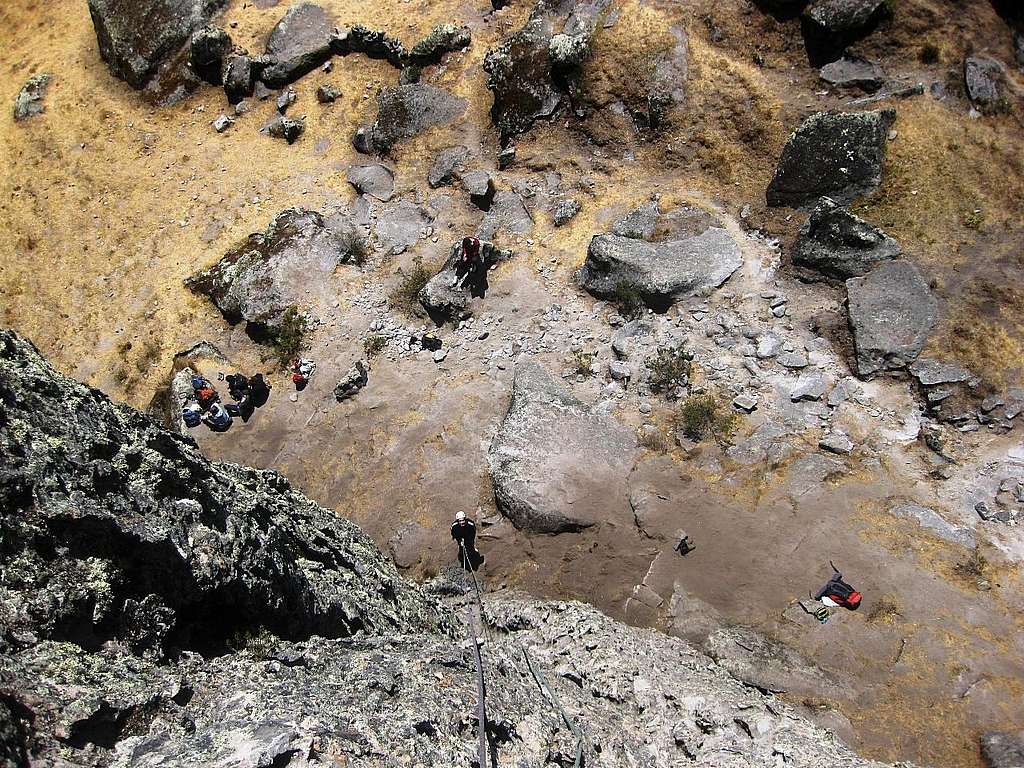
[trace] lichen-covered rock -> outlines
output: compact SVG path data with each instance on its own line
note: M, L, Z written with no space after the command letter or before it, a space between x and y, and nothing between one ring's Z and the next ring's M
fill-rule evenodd
M499 130L503 143L529 129L536 120L550 117L558 107L562 98L552 79L549 49L552 37L552 22L543 16L532 16L521 29L487 52L483 66L488 75L487 86L494 94L494 102L491 111L492 121Z
M559 201L554 210L552 216L554 226L560 227L567 223L579 213L582 207L578 200L572 198L568 198L563 200Z
M294 208L278 213L264 233L255 233L230 251L212 267L188 278L184 284L193 291L209 297L229 322L247 321L259 328L269 328L278 325L289 307L305 303L315 282L326 283L339 265L357 261L355 226L326 220L317 212Z
M429 85L416 83L383 89L378 98L378 114L368 133L369 146L381 154L388 154L396 144L419 134L433 127L451 122L465 111L467 105L465 101L440 88Z
M344 29L334 36L332 40L333 51L339 55L347 55L351 53L361 53L371 58L378 59L383 59L393 66L400 69L407 65L409 54L401 42L382 31L370 29L361 25L356 25L349 29Z
M869 377L880 372L903 369L914 362L926 342L937 316L937 303L927 283L914 265L904 261L890 261L880 265L864 276L846 280L849 317L855 349L857 374L862 377Z
M792 261L795 266L808 269L830 278L841 280L863 275L880 262L894 259L901 255L901 249L898 243L884 232L856 216L826 196L820 200L800 230L793 248Z
M431 278L420 292L419 301L430 317L439 323L467 315L471 298L478 287L468 282L464 286L456 287L456 276L455 268L462 257L462 242L458 241L451 246L449 256L442 268ZM492 242L482 241L480 252L484 271L500 261L511 258L511 251L498 249Z
M20 121L30 117L42 114L46 110L43 101L52 78L48 73L41 73L28 79L16 97L13 113L14 121Z
M458 172L463 166L470 153L467 147L459 145L442 149L435 158L429 171L427 179L430 187L435 188L453 183Z
M1019 768L1024 765L1024 731L1015 733L1001 732L989 732L982 735L980 742L982 756L988 768Z
M222 85L226 57L232 51L233 45L230 36L222 29L214 25L207 25L194 33L191 40L189 55L189 62L196 75L206 82L215 85Z
M856 88L869 93L873 93L879 90L885 82L885 72L879 64L854 56L846 56L841 59L828 63L820 69L820 76L823 81L835 87L849 89Z
M854 113L821 112L811 116L789 137L774 175L768 187L766 197L769 205L799 207L815 203L820 197L827 196L844 205L875 190L881 182L887 135L896 118L895 109L887 109Z
M225 61L222 78L224 90L229 103L236 104L253 94L256 76L252 59L249 55L242 53L228 55Z
M339 381L334 390L334 394L337 401L341 402L354 396L365 387L368 382L368 367L366 362L358 359L347 372L345 376Z
M262 130L266 132L269 136L276 138L283 139L290 145L299 139L305 131L305 121L301 118L292 118L279 114L266 123Z
M980 111L984 113L990 113L996 111L1000 108L1006 76L1005 69L1001 62L989 57L981 56L973 56L967 58L964 65L964 79L966 92L973 105Z
M227 0L87 0L97 38L100 54L114 75L124 80L135 89L143 89L161 64L185 46L193 32L209 22L226 4Z
M262 72L262 79L269 87L278 88L293 82L322 64L332 56L331 48L334 23L329 14L321 6L308 2L303 2L290 7L271 32L266 47L266 55L272 63Z
M632 431L607 414L596 412L574 397L549 373L536 362L517 364L509 408L490 446L488 460L498 510L518 528L539 533L557 533L578 531L603 521L620 519L625 512L631 516L627 479L633 464L637 441Z
M445 54L466 48L471 44L471 30L465 25L443 24L434 27L425 37L413 46L408 55L409 62L416 65L423 66L439 63Z
M742 264L742 255L738 245L725 229L713 227L698 235L678 240L650 242L613 234L596 235L591 241L586 261L577 276L582 287L599 298L611 298L624 288L635 290L651 308L665 309L676 300L687 296L704 295L723 284Z

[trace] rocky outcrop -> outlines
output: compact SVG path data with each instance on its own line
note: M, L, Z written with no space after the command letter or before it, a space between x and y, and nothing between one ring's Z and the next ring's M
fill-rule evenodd
M226 4L226 0L88 0L89 9L95 30L100 53L113 74L137 89L144 88L163 62L179 52L186 44L193 32L209 22Z
M581 286L599 298L612 298L624 289L635 290L652 309L664 310L679 298L706 294L723 284L742 264L742 256L738 245L725 229L713 227L698 235L679 240L670 240L653 243L613 234L598 235L591 240L586 261L577 275Z
M207 83L218 85L222 84L225 64L225 60L233 47L231 37L222 29L214 25L207 25L199 30L192 36L189 52L189 62L195 74Z
M1002 63L992 58L983 56L973 56L967 58L964 64L964 80L966 93L972 104L982 113L991 113L999 111L1003 106L1003 90L1005 86L1006 76L1005 68Z
M864 221L827 197L820 200L800 230L793 247L792 260L794 266L808 270L811 277L816 273L832 279L841 280L864 275L880 262L894 259L901 255L901 249L898 243L881 230Z
M937 303L927 283L914 265L904 261L893 261L881 264L863 277L847 279L848 309L856 356L856 369L859 376L868 377L880 372L904 369L916 360L928 337L937 317Z
M802 207L815 203L821 196L827 196L844 205L875 190L881 182L887 135L896 118L895 110L887 109L857 113L821 112L808 118L788 139L778 166L767 190L766 199L770 206Z
M816 0L803 12L804 31L812 58L825 57L838 58L845 48L870 33L881 20L889 14L888 6L884 0Z
M528 234L534 228L534 220L520 195L514 191L502 190L495 193L488 207L487 214L478 227L475 233L476 237L486 240L491 240L502 234L509 236L520 236Z
M469 155L468 147L457 145L441 150L435 158L429 171L427 179L430 187L435 188L448 185L453 183L458 173L462 168Z
M1018 768L1024 765L1024 731L1016 733L998 732L991 732L983 734L980 740L982 756L988 768Z
M327 61L332 55L331 43L334 26L333 20L325 10L314 3L304 2L290 7L284 16L271 31L264 54L271 62L263 72L262 79L271 88L282 87L296 80Z
M41 73L28 79L17 95L13 110L13 117L16 122L41 114L45 111L44 99L51 80L51 74Z
M465 111L467 105L465 101L440 88L424 84L408 84L382 90L378 98L378 114L368 133L366 141L369 148L382 154L387 154L400 142L413 137L433 127L451 122Z
M494 101L491 111L492 121L499 131L503 143L529 129L536 120L552 117L562 98L552 79L549 49L552 37L552 22L543 16L535 14L521 29L487 52L483 66L488 75L487 86L493 93Z
M306 303L312 285L316 280L327 281L340 264L353 263L359 259L354 227L346 222L327 221L317 212L293 208L278 214L263 233L255 233L230 251L212 267L188 278L184 284L193 291L209 297L229 322L236 323L243 320L260 330L278 325L289 307Z
M446 54L460 50L469 46L471 41L471 30L466 26L461 26L453 24L443 24L435 27L421 40L413 46L408 55L409 63L419 66L426 66L439 63Z
M358 359L350 368L342 379L340 379L334 390L335 399L340 402L355 396L360 391L365 387L368 382L368 367L366 362Z
M510 406L489 449L489 465L498 510L518 528L539 533L556 533L578 531L606 520L614 520L629 512L629 495L626 481L633 464L636 440L631 430L608 415L596 412L574 397L538 363L520 363L515 370Z
M432 319L439 323L466 316L469 311L469 304L474 295L481 296L483 292L478 282L467 281L464 285L457 287L455 268L462 256L462 244L460 240L452 245L449 256L442 268L431 278L420 292L418 299ZM481 241L481 257L483 261L484 271L501 261L511 257L511 251L498 249L492 242Z
M823 66L820 71L820 78L826 83L835 87L845 89L858 89L868 93L875 93L881 88L885 81L885 72L879 64L854 56L848 56Z

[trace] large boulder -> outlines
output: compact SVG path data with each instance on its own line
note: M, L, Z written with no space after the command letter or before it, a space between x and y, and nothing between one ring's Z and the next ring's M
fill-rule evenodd
M231 52L234 44L226 31L214 25L207 25L193 34L190 45L189 54L189 62L195 74L203 80L211 84L222 85L226 58Z
M855 349L857 374L862 377L869 377L880 372L903 369L915 361L924 345L937 318L937 303L927 283L915 266L905 261L892 261L883 263L862 277L852 278L846 281L849 317Z
M650 242L614 234L597 235L591 240L586 261L578 274L580 285L598 298L613 298L624 289L635 290L650 307L663 311L679 298L707 294L724 283L742 264L742 255L739 246L726 229L711 227L700 234L682 239Z
M489 204L487 214L481 222L475 233L478 238L488 240L493 239L502 234L509 236L521 236L530 233L534 226L534 221L521 196L514 191L502 190L495 193Z
M295 492L279 473L210 462L191 439L165 430L152 419L56 372L30 343L5 330L0 333L0 504L3 516L5 568L0 578L0 623L5 644L22 645L39 641L72 643L94 652L111 641L149 658L160 659L172 648L208 651L223 647L241 627L266 627L281 637L304 638L314 633L329 637L437 626L438 612L416 587L402 580L361 529Z
M483 66L488 75L487 86L493 93L494 99L491 114L494 125L498 128L503 142L529 129L536 120L551 117L563 98L553 83L549 50L552 37L552 21L542 16L532 16L521 29L487 52Z
M870 33L874 28L889 12L886 0L816 0L803 12L804 30L808 43L808 49L814 59L823 56L827 59L838 58L845 48Z
M456 277L455 267L462 258L462 242L458 241L451 246L448 258L442 267L426 284L420 292L418 297L421 304L431 318L439 323L468 315L471 298L483 295L482 287L467 280L462 287L455 287ZM485 271L499 262L511 258L511 251L498 249L492 242L481 241L481 252Z
M194 292L208 296L230 323L245 321L257 328L267 329L279 324L288 308L308 301L311 290L326 287L337 266L360 259L354 227L345 222L328 221L317 212L294 208L285 210L274 218L265 232L252 234L213 266L188 278L184 283Z
M887 135L896 118L895 109L886 109L856 113L819 112L806 119L787 141L778 166L767 190L766 198L770 206L802 207L815 203L821 196L829 196L841 204L848 204L858 197L874 191L881 182Z
M269 87L278 88L293 82L327 61L332 55L331 42L334 29L334 22L326 11L314 3L304 2L290 7L271 32L266 47L266 56L272 63L263 71L262 78Z
M113 74L137 89L145 87L164 61L177 54L188 42L193 32L203 26L227 4L227 0L87 0L96 34L100 53Z
M536 362L517 364L509 408L491 444L488 460L498 510L518 528L533 532L551 534L578 531L606 520L615 520L630 512L627 479L633 465L636 441L632 431L609 415L595 411L571 395L553 376Z
M884 232L859 218L829 198L823 197L817 204L800 230L793 248L792 261L795 266L807 269L833 279L841 280L864 275L880 262L897 258L902 253L899 244Z
M964 66L964 79L966 92L973 105L982 113L990 113L999 111L1003 103L1003 91L1006 79L1006 72L1002 63L992 58L984 56L973 56L966 58Z
M981 752L987 768L1024 768L1024 731L1015 733L1003 732L989 732L982 735L980 739Z
M388 167L378 163L351 166L347 175L347 180L358 192L369 195L383 202L387 202L393 197L395 189L395 179L394 172Z
M450 122L465 112L467 105L465 101L438 87L416 83L383 89L378 98L378 115L369 130L368 143L371 148L382 154L388 154L397 143L417 135L430 128Z

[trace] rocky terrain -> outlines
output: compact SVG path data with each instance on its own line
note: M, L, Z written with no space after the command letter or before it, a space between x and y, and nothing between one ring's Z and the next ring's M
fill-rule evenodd
M585 725L587 764L857 763L822 727L869 759L947 766L1018 765L1024 708L1022 353L1019 255L1024 238L1024 20L1014 3L937 0L458 2L63 0L5 5L8 120L0 129L8 171L0 180L2 322L41 347L56 367L126 404L122 407L51 372L20 337L5 337L4 573L5 699L12 763L155 764L286 765L319 762L461 764L474 756L474 674L448 524L459 508L478 520L487 594L484 654L495 703L490 741L498 764L573 763L575 716ZM221 434L182 422L194 372L215 382L232 371L263 372L274 386L268 403ZM861 611L811 615L831 559L865 596ZM479 237L484 270L462 286L457 282L463 237ZM318 363L309 385L296 390L284 365L296 353ZM525 658L537 660L556 696L545 695ZM697 548L683 557L674 548L685 531Z

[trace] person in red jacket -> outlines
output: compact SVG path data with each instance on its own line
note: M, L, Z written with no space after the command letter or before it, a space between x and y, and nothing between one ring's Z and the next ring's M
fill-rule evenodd
M813 598L830 607L843 607L849 610L858 610L862 599L861 593L857 591L850 585L843 580L842 575L830 560L830 565L833 570L833 575L830 579L816 594Z

